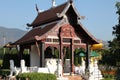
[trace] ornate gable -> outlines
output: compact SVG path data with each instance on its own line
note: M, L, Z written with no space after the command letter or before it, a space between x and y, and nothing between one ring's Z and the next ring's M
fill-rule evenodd
M74 29L71 25L67 24L66 24L62 26L61 29L60 36L62 37L69 38L76 37Z

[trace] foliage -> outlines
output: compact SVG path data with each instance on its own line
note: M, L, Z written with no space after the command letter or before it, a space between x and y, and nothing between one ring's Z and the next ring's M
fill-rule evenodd
M118 15L118 24L113 27L113 34L115 37L112 41L109 41L109 47L110 47L111 59L109 57L108 60L111 60L108 62L114 63L113 66L120 67L120 2L117 2L115 6L116 6L117 10L116 13ZM120 76L119 75L120 75L120 71L118 67L117 73L116 73L116 80L120 80ZM108 56L108 55L107 56ZM110 55L109 55L110 56ZM111 61L112 61L112 62Z
M7 61L4 61L8 63L9 61L8 62L9 56L11 57L13 53L14 54L16 55L18 52L15 48L12 48L12 49L0 47L0 68L4 59ZM6 54L12 54L10 55L8 56L6 60L5 57L6 59ZM9 65L4 64L7 66ZM5 49L5 54L4 52Z
M77 66L81 64L81 57L79 56L81 52L84 53L85 53L85 50L82 48L78 49L75 49L74 58L74 64Z
M120 66L120 52L119 54L120 50L120 2L117 2L115 6L116 6L117 9L116 14L118 14L118 24L113 27L113 35L116 37L111 41L109 41L109 48L110 46L109 53L107 54L103 54L103 58L105 63L111 66Z
M9 52L6 52L12 54L17 54L18 52L16 48L11 48L13 49L9 50Z
M115 75L109 74L103 74L103 77L106 78L112 78L113 80L114 76Z
M99 61L99 63L104 65L115 66L116 64L114 56L114 54L112 54L108 51L105 51L102 55L102 60Z
M10 64L9 61L11 59L15 60L14 61L14 63L17 67L20 66L19 63L20 65L19 60L19 55L15 54L5 54L3 60L3 68L5 69L9 69Z
M60 57L58 49L55 49L55 54L56 58L59 58Z
M54 74L42 73L21 73L23 74L19 74L16 76L17 80L20 80L18 79L22 80L26 80L27 77L29 80L57 80L56 76Z
M104 80L115 80L111 78L103 78L105 79L101 79Z
M1 69L2 65L3 60L0 60L0 67Z
M110 48L111 52L115 53L115 50L120 49L120 2L117 2L116 5L117 10L116 14L118 14L118 24L113 27L113 35L115 35L115 39L114 37L113 41L109 41L110 45L108 45L112 48Z
M10 70L8 69L0 69L0 75L5 75L6 76L10 74Z
M105 78L101 80L114 80L115 79L115 75L111 74L103 74L103 78Z
M3 52L3 48L0 48L0 59L3 59L4 53Z
M118 24L113 27L113 33L116 37L117 40L120 41L120 2L117 2L116 5L117 10L116 14L118 14ZM120 43L120 42L119 41L119 43Z
M115 76L116 78L116 80L120 80L120 69L118 67L118 69Z
M45 58L58 58L59 57L59 53L58 49L57 49L53 47L50 47L50 46L46 48L45 53ZM52 54L53 48L54 50L54 54Z
M24 49L23 54L29 54L29 49Z
M4 55L3 62L3 66L1 66L5 69L9 69L10 64L9 61L10 59L14 60L14 64L16 67L20 67L20 55L18 54L10 54L8 53ZM26 62L25 65L28 66L30 65L30 61L29 63L30 59L29 54L23 54L22 57L25 61Z

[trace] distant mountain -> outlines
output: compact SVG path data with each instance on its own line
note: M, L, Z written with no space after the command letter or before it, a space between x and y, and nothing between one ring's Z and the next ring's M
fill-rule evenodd
M23 35L27 32L19 29L13 28L7 28L0 26L0 46L3 46L5 41L5 44L9 42L14 42L23 36Z

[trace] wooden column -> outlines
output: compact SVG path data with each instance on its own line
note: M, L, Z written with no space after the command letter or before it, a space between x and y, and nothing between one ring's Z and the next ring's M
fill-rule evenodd
M86 43L86 63L85 72L88 78L89 78L89 71L90 59L90 47L88 43Z
M36 41L37 52L40 57L40 50L38 42Z
M45 58L44 53L45 55L44 50L44 43L45 42L41 41L40 46L40 56L41 54L40 59L40 64L41 62L40 66L42 67L45 67Z
M74 74L74 39L72 37L71 42L71 46L70 44L71 48L71 74Z
M63 49L62 38L60 36L60 56L62 67L63 69ZM64 72L62 69L62 73ZM62 74L62 75L63 75L64 74Z
M55 55L55 50L53 46L52 49L52 55Z
M23 46L20 45L19 55L20 57L20 61L23 57L23 53L24 49Z

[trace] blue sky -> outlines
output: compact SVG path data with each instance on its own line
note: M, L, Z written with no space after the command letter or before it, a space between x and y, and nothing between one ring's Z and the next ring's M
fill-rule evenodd
M85 16L85 19L81 20L81 22L86 29L94 36L98 39L105 40L105 41L110 40L112 40L113 36L112 35L112 31L113 31L112 27L118 23L117 20L116 8L115 5L116 1L120 1L118 0L85 0L74 0L74 4L76 8L81 16ZM46 10L50 8L51 8L51 0L1 0L0 3L0 26L3 26L9 28L18 28L24 30L26 30L26 24L28 23L32 23L32 22L35 18L37 15L37 13L35 7L36 2L40 10ZM67 1L68 0L56 0L56 4L58 5L63 3Z

